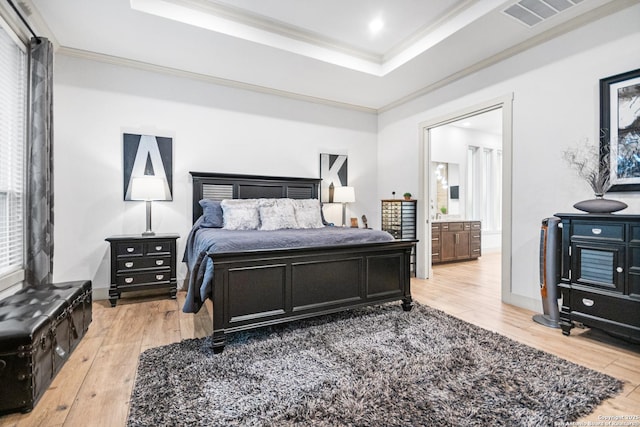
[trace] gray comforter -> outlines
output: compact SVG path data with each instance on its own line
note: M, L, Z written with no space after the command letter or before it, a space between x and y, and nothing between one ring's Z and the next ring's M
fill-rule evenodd
M186 300L182 311L189 313L195 313L199 311L205 300L211 296L211 291L214 269L212 260L209 254L266 249L295 248L353 244L390 241L394 240L390 234L383 231L366 229L334 227L330 226L316 229L287 229L270 231L250 230L228 230L217 228L207 228L200 225L202 218L195 223L188 237L183 262L187 263L189 274L189 279Z

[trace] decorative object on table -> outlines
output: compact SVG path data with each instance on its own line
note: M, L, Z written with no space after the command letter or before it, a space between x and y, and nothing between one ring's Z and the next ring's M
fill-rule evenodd
M605 78L600 80L600 125L601 129L600 146L601 156L609 154L605 167L609 171L610 187L608 191L612 192L627 191L640 191L640 69L631 71Z
M123 145L124 201L134 200L131 197L133 178L144 176L153 176L160 178L164 181L164 196L161 200L172 200L172 138L157 136L123 133Z
M444 426L462 425L550 426L559 421L573 422L590 413L600 402L622 391L623 382L605 374L592 370L463 321L420 303L410 314L399 310L396 303L328 315L319 318L236 333L222 354L213 355L210 338L191 339L147 350L141 354L130 402L127 426L174 425L203 425Z
M408 192L405 192L403 195L404 199L407 200L411 200L412 194Z
M342 203L342 226L346 228L346 204L355 202L355 192L353 187L344 186L342 187L336 187L334 193L334 203Z
M328 202L329 203L333 203L335 186L334 185L332 181L330 185L329 184Z
M368 221L366 215L363 214L361 218L363 222L365 230L366 229L370 228L368 226Z
M575 209L590 213L612 213L626 208L628 206L624 202L608 199L604 199L604 194L611 187L609 170L608 166L609 156L608 150L599 150L595 144L590 144L588 140L585 140L574 147L563 152L563 157L570 167L571 167L577 172L578 176L584 179L594 191L595 199L584 200L573 205Z
M321 202L335 203L335 194L331 195L330 190L331 184L335 187L347 186L347 167L348 163L347 155L329 154L322 153L320 156L320 178L322 179L321 184Z
M350 217L351 224L351 228L359 228L358 220L357 217L352 217L351 219Z
M131 188L131 200L144 200L146 203L146 230L141 234L144 236L152 236L156 233L152 231L151 218L151 205L152 201L165 200L166 194L164 190L164 183L163 179L152 176L133 177Z

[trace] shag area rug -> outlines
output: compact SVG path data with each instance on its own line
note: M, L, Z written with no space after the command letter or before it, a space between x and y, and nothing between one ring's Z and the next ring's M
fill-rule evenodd
M141 354L136 381L130 404L128 426L542 426L551 426L572 421L591 412L601 401L616 394L623 387L620 381L480 328L423 305L416 305L412 311L404 312L398 304L387 304L232 335L223 353L214 355L210 348L210 338L195 339L148 350Z

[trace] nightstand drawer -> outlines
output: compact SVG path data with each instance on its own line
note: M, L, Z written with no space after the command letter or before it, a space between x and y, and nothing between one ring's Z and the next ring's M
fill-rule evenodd
M155 242L149 242L144 245L145 250L145 254L149 255L158 254L170 253L171 249L172 241L157 241Z
M139 256L143 255L143 247L144 247L143 243L137 242L128 242L124 243L120 243L116 244L117 249L116 250L118 256Z
M164 271L148 272L142 273L120 274L117 277L117 283L118 287L137 286L143 284L150 284L169 283L171 278L171 273L170 268Z
M156 269L170 267L171 265L171 256L150 256L148 257L134 258L134 257L127 259L118 259L117 264L117 272L120 273L131 271L154 268Z

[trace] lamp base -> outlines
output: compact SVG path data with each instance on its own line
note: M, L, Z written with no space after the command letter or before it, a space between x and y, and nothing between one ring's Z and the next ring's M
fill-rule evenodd
M155 234L156 233L152 231L151 226L151 201L147 199L146 204L146 231L142 233L142 236L154 236Z

